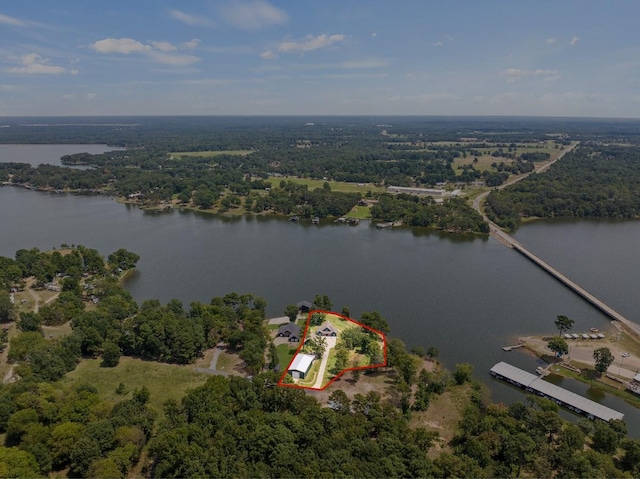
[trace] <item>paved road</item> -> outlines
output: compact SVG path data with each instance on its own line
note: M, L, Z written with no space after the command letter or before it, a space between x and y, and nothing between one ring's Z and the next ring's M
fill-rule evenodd
M473 204L473 208L477 210L482 216L485 221L490 225L490 235L507 246L512 247L512 246L509 242L505 242L504 234L500 235L502 231L498 225L489 220L482 208L485 199L492 191L488 190L474 199ZM496 188L500 190L517 182L520 181L533 173L541 173L548 169L551 165L561 159L566 154L571 151L577 146L579 142L573 142L569 147L560 153L556 159L537 168L530 172L520 175L514 176L501 185Z
M219 344L215 349L215 350L210 363L209 368L205 368L197 367L196 371L210 374L215 375L225 376L225 377L229 376L229 373L216 369L218 359L223 350L223 346Z
M271 325L275 325L286 324L290 322L290 321L289 317L286 316L282 317L272 318L268 320L268 324Z
M316 381L312 387L316 389L322 388L324 375L326 368L330 351L336 346L337 341L337 337L325 337L326 342L327 346L322 358Z

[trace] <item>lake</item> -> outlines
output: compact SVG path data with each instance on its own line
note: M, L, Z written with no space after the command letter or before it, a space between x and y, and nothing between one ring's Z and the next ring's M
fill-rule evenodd
M356 227L332 223L317 225L290 222L285 219L254 217L224 218L180 210L161 213L143 211L134 206L120 204L108 197L32 192L18 187L1 187L0 192L0 256L12 256L17 249L35 247L49 249L62 243L82 244L108 254L122 247L140 254L137 271L125 284L139 302L149 299L169 300L175 297L187 305L192 301L208 302L212 297L232 292L257 294L267 299L269 316L281 316L286 304L313 299L316 294L329 294L336 311L347 305L355 319L364 311L379 311L391 324L392 336L402 339L408 346L438 346L443 363L452 370L460 361L474 364L475 374L489 386L494 401L510 402L526 398L522 392L489 377L488 369L502 359L533 373L538 361L529 354L518 351L504 353L500 347L516 343L518 335L555 334L554 319L561 313L575 320L575 332L595 327L605 332L613 330L608 318L521 255L490 238L447 235L415 228L377 229L365 221ZM640 221L581 220L536 222L522 227L513 236L535 253L630 319L640 318L640 304L635 297L640 271ZM563 386L623 412L632 435L640 438L640 411L613 397L602 397L602 393L576 381L563 380Z
M61 156L77 153L101 154L107 151L118 150L122 150L123 148L97 144L55 144L51 145L45 144L0 144L0 163L14 162L25 163L35 166L42 164L48 164L58 166L63 166L60 160ZM74 168L88 168L82 165L72 167Z

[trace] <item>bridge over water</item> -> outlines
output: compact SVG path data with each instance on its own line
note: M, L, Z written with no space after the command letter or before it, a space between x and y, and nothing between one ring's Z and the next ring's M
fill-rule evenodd
M586 300L611 318L618 321L628 327L631 331L640 336L640 325L628 319L590 293L530 251L512 237L503 231L494 223L489 221L492 236L496 237L504 244L514 249L526 257L553 276L562 283L584 298Z
M628 319L600 300L537 256L508 234L503 231L500 227L489 219L481 209L481 205L490 192L488 191L476 197L473 203L474 208L481 214L490 227L490 234L504 244L509 247L514 249L529 259L558 280L611 318L618 321L623 324L632 332L640 337L640 324L634 322ZM535 173L540 173L551 166L552 163L559 160L567 153L571 151L577 146L578 142L574 142L552 162L546 164L535 170ZM507 183L497 188L501 189L526 177L529 173L513 179Z

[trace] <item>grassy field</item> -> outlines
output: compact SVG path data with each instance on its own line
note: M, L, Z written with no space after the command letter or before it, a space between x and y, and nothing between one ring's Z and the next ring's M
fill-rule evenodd
M360 219L364 220L365 219L371 219L371 215L370 206L354 206L351 211L344 216L351 217Z
M370 183L356 183L346 182L328 181L331 187L332 191L343 192L358 192L364 195L367 191L378 192L382 192L386 190L386 188L381 186L376 186ZM320 180L300 178L288 177L286 178L282 177L276 178L272 177L267 180L271 182L272 187L279 187L280 181L283 180L298 184L303 184L307 185L309 190L313 190L317 188L322 188L325 182L324 180Z
M224 155L235 155L244 156L249 154L253 152L253 150L220 150L218 151L210 150L208 151L186 152L171 152L170 155L172 159L176 159L183 156L192 157L214 157Z
M295 347L291 348L289 344L281 344L276 347L276 350L278 355L278 359L280 366L280 371L284 371L288 366L296 351L297 345L300 343L295 343Z
M46 338L50 338L52 339L72 334L71 321L57 326L42 326L42 330Z
M514 162L512 159L491 156L491 153L497 149L495 146L490 148L480 148L476 149L483 155L477 156L468 155L466 158L459 157L454 159L452 165L457 175L462 174L462 170L457 169L459 166L473 164L475 168L480 171L488 170L489 171L498 171L490 165L493 163L499 163L503 162L508 165ZM516 146L515 154L518 156L524 153L548 153L551 155L549 161L553 161L563 150L553 148L553 142L547 142L544 146L535 144L523 144ZM475 158L479 159L477 163L472 163ZM535 162L536 166L545 162Z
M226 351L222 351L218 357L216 365L216 369L231 374L238 375L242 373L238 370L244 363L237 353L231 353Z
M424 427L429 430L434 431L439 433L440 439L433 448L429 450L429 457L433 458L438 456L441 452L449 450L448 444L453 437L457 429L457 425L462 418L462 414L472 391L472 386L468 383L461 386L457 386L447 389L442 395L433 395L431 399L429 407L426 411L416 411L411 413L411 419L409 423L411 427Z
M113 403L121 401L125 397L130 398L134 389L146 386L150 392L150 406L159 413L161 413L163 403L169 399L180 400L188 390L193 389L205 383L210 376L206 374L194 372L193 366L173 365L131 358L123 357L116 368L106 368L100 367L101 359L92 359L82 360L78 365L75 370L67 374L60 382L65 385L71 385L86 383L96 386L102 398ZM129 393L124 396L116 394L115 391L121 381Z

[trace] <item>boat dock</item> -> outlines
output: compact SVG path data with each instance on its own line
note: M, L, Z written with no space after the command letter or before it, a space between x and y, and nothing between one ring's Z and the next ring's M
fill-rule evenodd
M511 346L505 346L501 348L505 351L510 351L524 346L524 343L519 343L519 344Z
M591 419L597 418L607 422L612 419L623 420L624 414L607 407L560 387L543 380L539 377L505 362L499 362L492 367L490 371L491 375L497 378L524 389L527 391L552 400L560 405L580 414L584 414Z

